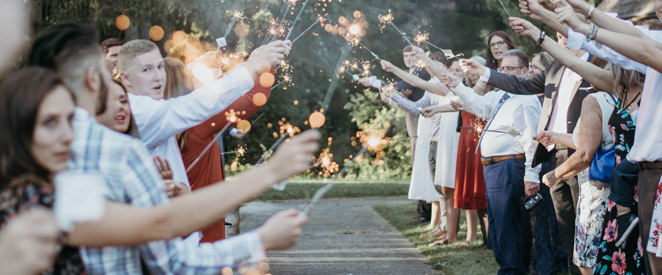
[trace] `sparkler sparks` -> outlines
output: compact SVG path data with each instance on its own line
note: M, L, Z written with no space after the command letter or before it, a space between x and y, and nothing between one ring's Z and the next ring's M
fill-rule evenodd
M419 33L415 38L415 42L420 45L422 43L426 43L429 38L429 33L421 32L423 33Z

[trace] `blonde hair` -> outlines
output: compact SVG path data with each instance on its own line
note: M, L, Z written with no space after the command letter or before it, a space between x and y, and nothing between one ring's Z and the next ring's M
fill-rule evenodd
M187 74L185 66L181 60L175 58L167 57L164 60L164 67L167 75L167 79L164 91L164 99L169 99L184 95L191 93L191 89L188 88L186 84L191 82L191 80ZM177 140L181 151L186 151L188 130L185 130L175 136Z
M124 44L120 50L118 57L118 63L117 67L120 72L125 72L129 68L134 65L134 61L136 57L143 54L148 53L154 50L159 50L156 44L150 41L142 39L137 40L133 40Z

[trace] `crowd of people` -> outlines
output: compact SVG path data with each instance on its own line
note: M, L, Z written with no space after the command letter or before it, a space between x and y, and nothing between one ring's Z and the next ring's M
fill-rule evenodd
M662 246L659 241L662 224L662 148L662 127L654 122L662 118L662 96L655 93L662 67L662 0L655 1L656 19L637 26L613 17L580 0L519 0L520 11L556 31L556 41L526 19L509 17L510 26L517 35L528 37L543 50L529 58L506 32L496 30L488 37L486 58L460 59L409 45L402 50L408 71L381 60L382 69L399 77L401 82L387 82L372 77L359 80L362 85L379 89L382 101L405 111L413 165L409 197L419 201L420 220L430 220L429 231L419 237L435 245L467 246L477 242L479 223L484 249L492 249L501 274L662 274ZM178 59L163 57L156 44L147 40L106 40L101 43L93 27L83 24L60 24L43 31L30 42L24 67L9 70L27 29L25 2L11 0L0 19L20 25L2 32L7 48L0 57L5 74L0 88L0 192L0 274L226 274L240 268L256 268L266 258L265 251L286 249L294 245L308 217L294 208L278 213L257 229L225 240L225 214L272 186L308 169L318 149L319 133L313 129L293 136L279 147L267 162L226 181L220 145L213 140L226 123L229 110L242 110L236 116L245 120L264 105L252 99L259 93L268 99L272 87L259 81L261 74L272 74L290 52L291 41L276 41L254 49L246 61L223 71L220 78L204 84L192 77L187 66ZM65 179L84 177L103 199L102 212L95 217L89 199L68 195ZM460 209L466 211L467 239L458 240ZM233 128L229 134L240 138L246 132ZM63 225L64 217L74 219L75 227Z
M494 31L487 40L487 58L459 59L439 53L425 53L422 48L407 46L403 51L407 71L397 68L387 61L381 61L382 68L398 77L400 82L385 82L372 77L359 80L363 85L380 89L382 101L408 112L407 128L411 141L413 168L409 198L419 200L418 212L422 221L430 219L429 231L419 237L430 240L430 246L452 244L467 246L476 241L479 220L483 234L483 248L493 250L501 274L554 274L568 272L576 274L662 274L662 260L658 242L660 231L660 177L662 173L662 153L659 149L660 135L656 120L662 118L658 106L661 97L654 93L659 80L661 39L662 1L655 1L656 19L637 26L609 15L582 0L519 0L521 12L557 31L555 41L526 19L509 17L510 28L518 35L530 38L542 51L529 57L516 46L512 37L502 31ZM467 238L461 242L457 238L459 209L466 210Z

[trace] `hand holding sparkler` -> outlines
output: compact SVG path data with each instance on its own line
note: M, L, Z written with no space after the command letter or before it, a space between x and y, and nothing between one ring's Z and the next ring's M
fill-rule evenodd
M537 41L540 37L541 33L540 29L539 29L530 22L521 18L515 17L509 17L509 23L511 27L516 33L516 34L524 36L528 36L532 38Z
M395 70L395 68L392 63L388 62L390 61L383 60L379 63L381 63L382 69L388 72L392 72L391 73Z
M478 75L482 76L484 74L485 70L486 67L482 65L477 61L473 59L461 59L460 61L460 65L464 72L469 75Z
M466 111L466 106L464 102L460 101L452 100L451 103L451 105L455 110L460 111Z
M452 74L446 73L447 74L443 74L442 77L441 81L448 87L452 89L457 87L462 80L463 79L459 77Z
M295 209L289 209L280 212L268 219L263 226L259 227L256 231L260 236L261 241L266 251L275 250L282 250L287 249L295 245L302 231L303 226L307 223L308 219L307 215Z
M308 170L319 148L318 141L321 137L321 134L316 130L308 130L290 138L279 146L270 158L267 164L270 167L271 175L274 179L273 182L281 182L293 176Z
M253 51L245 65L254 78L261 73L269 71L273 67L280 65L285 58L289 55L292 45L290 41L275 41L263 46L259 47Z

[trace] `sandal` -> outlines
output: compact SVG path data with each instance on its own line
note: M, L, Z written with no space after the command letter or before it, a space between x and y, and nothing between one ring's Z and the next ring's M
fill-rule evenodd
M451 242L447 239L443 239L441 240L435 241L427 246L432 247L439 245L444 245L451 244Z
M437 229L437 230L429 234L423 234L418 237L421 239L436 238L444 236L443 237L447 236L446 235L446 231L445 230Z

